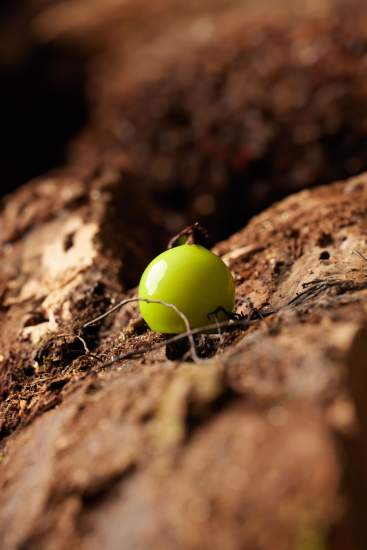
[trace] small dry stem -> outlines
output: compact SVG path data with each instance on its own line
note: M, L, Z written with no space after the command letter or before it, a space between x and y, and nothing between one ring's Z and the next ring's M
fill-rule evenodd
M191 327L187 317L176 305L160 300L155 300L143 298L135 297L123 300L117 304L112 308L103 314L88 322L82 328L86 328L98 322L106 317L118 309L129 303L140 302L151 304L157 304L162 305L171 309L181 318L185 325L186 333L185 333L189 340L192 358L193 358L194 362L199 363L203 361L198 357L196 350L195 344Z

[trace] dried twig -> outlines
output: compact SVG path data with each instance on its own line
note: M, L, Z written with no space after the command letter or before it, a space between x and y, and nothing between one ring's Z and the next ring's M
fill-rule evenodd
M91 353L84 338L79 335L75 335L76 338L82 343L84 350L86 354L87 355L91 354Z
M160 342L158 342L137 350L133 350L117 356L110 361L103 364L103 367L108 367L115 363L128 358L150 352L185 338L206 332L213 329L224 328L231 328L238 327L247 328L256 321L250 321L243 319L244 320L232 321L233 320L209 324L205 326L189 330L191 331L178 334L170 338Z
M326 280L318 282L312 286L307 286L306 289L295 296L288 302L288 306L294 306L302 304L310 299L315 297L332 286L335 286L335 281L331 282Z
M351 280L346 280L330 278L327 278L323 280L319 279L303 284L304 291L300 292L288 302L287 306L290 307L301 305L314 298L320 294L332 288L336 288L339 293L349 291L357 291L366 287L366 282L356 283Z
M114 306L108 310L104 313L94 318L83 325L83 329L93 325L102 320L111 314L115 311L119 309L123 306L131 302L136 302L138 298L133 298L129 299L125 299L119 302Z
M188 337L190 345L193 360L198 363L202 361L198 356L196 350L195 343L192 334L192 330L189 322L186 316L176 305L160 300L155 300L135 297L127 299L121 301L109 310L103 314L90 321L83 325L83 329L96 323L106 317L119 308L129 303L140 302L151 304L158 304L169 308L173 310L183 321L185 325L186 329L186 336Z
M216 322L195 329L191 329L187 318L174 304L170 304L162 301L145 299L135 297L123 300L114 306L108 311L85 324L84 328L92 325L103 319L121 307L129 303L141 301L148 303L155 303L169 307L175 311L184 321L186 328L186 332L178 334L168 339L139 349L126 352L115 357L110 361L101 366L108 367L115 363L128 358L144 354L181 340L185 338L189 339L193 359L197 362L201 361L197 356L195 344L193 336L202 333L215 329L218 331L220 337L222 337L220 329L237 327L246 328L264 317L282 310L299 305L312 298L331 287L345 284L345 281L335 280L323 280L319 279L303 284L305 290L298 294L285 305L277 310L272 310L263 315L257 310L258 316L245 318L242 314L232 314L231 319L227 321L219 322L215 316ZM363 256L359 251L353 251L358 255L367 262L367 257ZM223 309L219 307L216 311L209 315L210 316Z
M187 244L200 244L204 246L207 244L208 237L208 233L204 227L197 222L185 228L172 238L169 242L167 248L169 249L184 243Z

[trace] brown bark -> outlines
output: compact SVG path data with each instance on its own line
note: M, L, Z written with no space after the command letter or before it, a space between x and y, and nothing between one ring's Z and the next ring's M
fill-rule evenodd
M249 215L297 188L338 179L366 168L365 1L309 0L290 14L290 1L277 2L279 10L268 14L268 2L209 0L143 2L145 10L136 10L136 1L106 2L28 0L23 4L39 13L25 35L14 32L14 52L22 42L74 46L88 77L77 70L78 88L83 78L89 94L90 122L71 148L71 161L63 171L30 183L0 205L0 548L210 549L283 550L364 550L367 546L365 500L367 485L366 414L367 381L365 376L367 264L353 251L366 252L367 175L294 195L254 218L248 226L215 247L235 274L238 310L250 322L223 334L221 343L214 335L201 335L195 342L207 363L198 365L183 359L187 344L164 350L164 338L147 331L139 320L136 306L131 304L86 331L82 326L123 298L131 297L146 262L162 249L174 231L197 218L210 227L214 241L243 226ZM113 357L159 343L163 347L107 366Z
M352 180L296 194L254 218L246 228L215 248L235 274L238 309L253 319L249 327L224 335L224 345L204 364L166 360L163 348L104 368L110 357L163 340L137 324L137 308L129 306L83 335L93 353L87 354L77 336L83 323L107 309L117 298L129 295L146 259L155 252L162 235L151 233L159 218L153 207L137 204L137 191L126 173L121 179L111 172L83 181L41 180L24 188L7 200L1 218L1 386L2 390L1 417L2 450L0 506L0 538L3 548L252 548L276 550L286 548L365 548L365 518L360 496L366 480L365 463L364 365L365 335L366 264L353 251L365 252L367 177L363 175ZM128 200L129 211L123 219L119 213Z
M302 188L346 178L367 170L365 147L367 136L365 118L367 99L365 80L367 7L365 0L307 0L301 3L290 0L154 0L23 0L33 17L28 31L37 50L54 52L48 62L51 74L61 74L61 80L45 79L29 70L22 77L0 101L7 108L11 98L19 96L18 105L28 105L28 116L19 119L19 124L31 129L29 137L14 130L18 106L7 124L15 136L12 154L15 158L3 180L11 180L29 158L39 160L25 171L23 178L44 172L57 163L63 164L61 153L81 125L84 131L69 148L73 164L83 175L102 161L118 170L128 161L139 182L167 210L162 222L171 235L198 219L209 228L214 243L241 229L249 217L285 196ZM41 88L49 106L45 116L29 86L34 78L36 91ZM43 120L39 133L44 139L33 140L32 129ZM21 25L11 36L22 38L25 34ZM60 105L64 103L68 106L60 118ZM42 56L39 62L43 69L46 62ZM62 95L55 95L55 89L64 91ZM74 67L68 78L66 69Z
M96 25L105 40L98 48L99 54L90 58L87 89L91 107L90 125L70 150L73 162L84 167L92 145L96 151L94 157L102 156L109 165L117 165L127 158L140 183L169 211L165 221L168 231L174 233L198 218L207 226L215 242L240 229L248 218L283 197L302 188L346 178L367 170L365 150L366 134L365 114L367 101L365 81L366 26L367 7L364 0L309 0L300 4L283 0L274 2L254 0L227 2L226 9L210 10L206 1L184 2L182 10L169 0L162 0L159 4L163 16L138 16L134 26L128 18L116 17L109 33L102 33L103 24ZM94 42L92 29L87 26L79 35L79 44Z

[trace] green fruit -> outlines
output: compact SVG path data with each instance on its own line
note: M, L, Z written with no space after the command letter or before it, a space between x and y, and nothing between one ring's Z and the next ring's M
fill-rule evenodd
M234 305L234 282L230 271L220 258L202 246L194 244L184 244L165 251L154 259L146 268L141 278L138 293L139 298L163 301L175 305L181 312L185 314L192 328L197 328L216 322L214 317L209 318L208 314L220 307L232 313ZM152 330L163 333L179 333L187 331L184 322L174 310L163 305L139 302L141 315ZM228 318L224 312L219 312L217 316L219 321Z

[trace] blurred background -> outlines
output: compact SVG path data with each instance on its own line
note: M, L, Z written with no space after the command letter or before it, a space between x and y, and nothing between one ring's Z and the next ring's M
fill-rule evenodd
M86 179L107 169L121 172L121 185L139 186L163 213L167 233L171 234L197 219L209 228L213 242L225 238L243 226L249 218L276 200L294 191L358 174L367 168L367 8L364 0L182 0L2 0L0 7L0 107L3 138L1 148L1 196L39 175L65 173Z

